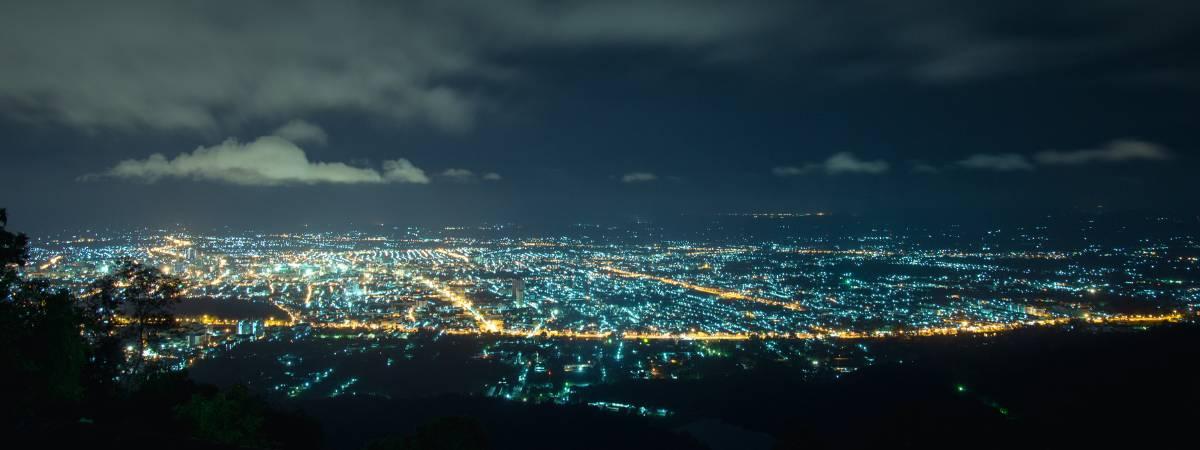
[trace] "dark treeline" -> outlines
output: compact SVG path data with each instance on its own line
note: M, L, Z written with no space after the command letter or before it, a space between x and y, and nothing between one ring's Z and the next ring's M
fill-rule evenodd
M135 261L125 261L111 274L94 281L83 294L75 295L44 280L29 279L22 274L28 258L28 237L8 230L6 211L0 208L0 361L2 365L0 428L5 440L26 447L66 448L71 447L139 449L309 449L325 447L320 424L297 409L280 408L238 385L223 390L191 380L186 371L171 371L145 352L163 335L177 328L173 313L182 300L181 280ZM401 433L387 434L366 444L377 450L456 449L464 450L489 448L488 437L475 420L458 417L435 417Z
M127 261L110 275L97 280L80 297L41 280L26 279L22 274L28 255L28 237L8 230L6 212L0 208L0 359L6 380L0 384L0 394L5 400L0 419L7 440L42 446L73 444L119 448L308 448L320 445L319 428L300 414L280 412L238 386L224 391L192 382L184 372L170 372L144 351L163 334L176 326L170 309L181 300L180 280L133 261Z

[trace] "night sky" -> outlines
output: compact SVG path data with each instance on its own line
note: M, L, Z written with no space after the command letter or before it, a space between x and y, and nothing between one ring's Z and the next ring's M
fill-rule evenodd
M293 228L302 225L406 224L447 225L499 222L582 221L685 214L816 211L896 217L990 213L1004 215L1093 210L1195 214L1200 142L1200 3L1193 0L965 1L960 0L729 2L683 1L411 1L315 2L5 1L0 4L0 207L8 208L12 228L36 233L79 227L156 226Z

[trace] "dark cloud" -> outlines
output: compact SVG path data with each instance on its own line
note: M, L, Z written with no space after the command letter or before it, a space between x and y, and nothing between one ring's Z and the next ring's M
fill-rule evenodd
M466 130L493 101L482 87L524 75L523 66L501 63L501 56L523 51L572 51L600 47L664 49L692 55L697 65L730 62L796 67L841 79L903 78L925 82L941 83L1083 65L1106 74L1126 71L1126 66L1109 63L1113 58L1133 52L1151 53L1193 38L1200 6L1189 1L1081 0L1049 4L1027 1L977 3L946 0L881 1L721 2L698 0L578 2L506 1L358 1L166 2L149 0L110 2L48 0L6 5L0 19L0 104L5 114L27 120L49 120L86 128L100 127L210 130L252 119L280 120L324 111L357 111L405 124L431 125L444 130ZM1160 73L1165 67L1143 67Z
M223 1L191 2L128 1L106 3L52 0L7 6L0 20L0 53L6 63L0 78L0 99L14 106L4 111L28 119L49 119L81 127L145 127L161 129L211 129L247 119L298 116L313 112L345 110L360 111L402 122L428 124L451 131L470 127L483 100L473 90L478 84L505 78L512 69L492 64L490 54L521 48L594 45L711 46L761 28L768 11L751 8L740 14L711 2L583 2L552 5L537 1L391 2L245 2Z

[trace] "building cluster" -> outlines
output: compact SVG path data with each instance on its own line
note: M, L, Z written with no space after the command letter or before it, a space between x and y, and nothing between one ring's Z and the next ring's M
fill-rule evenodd
M279 340L295 343L316 335L398 339L421 333L480 339L483 358L502 362L512 372L486 384L488 395L532 401L566 401L577 387L621 378L685 377L694 361L728 353L753 340L757 352L776 352L773 359L807 359L825 370L848 371L863 364L867 356L830 353L815 357L805 342L876 337L993 333L1022 327L1071 323L1144 323L1191 318L1200 304L1200 240L1182 233L1105 245L1084 235L1080 245L1051 246L1044 226L991 231L971 236L959 230L878 230L838 233L781 232L759 238L742 234L726 238L710 229L682 238L640 226L631 229L582 227L561 234L515 237L490 228L402 229L389 233L203 234L160 231L85 234L36 241L27 275L50 280L85 297L92 281L111 272L123 260L137 260L181 279L187 299L177 312L184 326L152 351L180 367L249 342ZM337 395L355 392L369 381L321 367L297 373L295 356L280 358L284 370L271 388L296 397L325 382L338 382ZM600 408L628 407L601 402Z

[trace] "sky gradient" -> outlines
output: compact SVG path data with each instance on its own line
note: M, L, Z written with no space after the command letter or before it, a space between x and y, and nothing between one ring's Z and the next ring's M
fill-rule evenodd
M649 215L822 211L845 214L1022 213L1093 210L1195 213L1200 77L1200 3L1186 1L961 2L957 1L546 2L520 1L301 2L3 1L0 36L0 207L7 207L13 228L33 231L92 226L170 225L292 228L300 224L444 224L622 219Z

